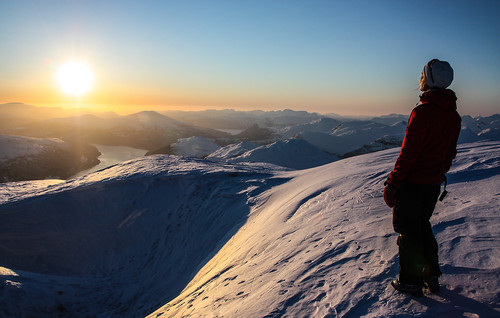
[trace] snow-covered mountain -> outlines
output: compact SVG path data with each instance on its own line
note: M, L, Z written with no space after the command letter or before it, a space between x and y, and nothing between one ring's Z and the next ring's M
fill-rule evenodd
M376 117L354 118L289 110L277 111L259 111L211 110L195 112L171 111L166 113L169 117L149 110L125 116L89 113L68 116L69 111L60 109L40 108L22 104L2 104L0 108L0 115L5 117L0 120L0 133L20 134L30 136L82 139L91 143L107 145L120 145L149 150L148 154L175 154L184 155L183 151L173 150L191 137L202 138L220 146L225 146L246 141L266 145L295 138L301 139L320 150L337 157L346 157L400 146L406 130L408 115L393 114ZM463 116L462 128L459 143L472 142L483 140L500 140L500 114L487 117L479 117ZM205 156L208 153L194 154L190 151L188 155ZM264 158L263 162L272 162L273 158ZM239 133L228 134L226 130Z
M174 156L158 155L137 159L69 181L56 183L51 181L8 183L0 185L0 295L0 317L142 317L149 314L153 317L404 317L408 316L495 317L500 313L499 293L500 285L500 218L498 211L500 196L500 142L482 142L460 145L458 156L449 174L448 195L444 202L439 202L432 220L440 249L443 288L439 294L417 299L395 292L388 284L397 274L396 237L391 225L391 213L382 200L383 183L398 155L397 148L341 160L311 169L289 171L271 165L252 163L234 164Z
M80 171L91 167L99 163L98 157L100 154L96 148L92 146L76 142L73 143L54 138L35 138L19 136L5 135L0 135L0 182L51 178L66 178Z
M257 147L238 156L227 159L228 162L263 162L293 169L305 169L323 165L339 159L336 157L328 154L315 147L306 141L305 140L292 138L284 141L277 141L269 145Z
M363 154L389 149L401 146L402 145L402 141L400 136L389 135L385 135L381 137L372 141L368 144L366 144L359 148L349 152L344 153L342 157L346 158Z
M322 119L306 124L287 128L282 131L283 135L287 136L292 134L327 152L341 157L347 154L356 151L380 138L398 140L400 142L390 146L395 147L401 145L406 128L407 123L403 122L398 122L391 125L382 124L371 121L364 121L354 120L342 122L334 119Z
M195 157L202 158L220 149L222 147L207 138L199 137L191 137L179 139L176 143L171 146L173 154L182 156L191 157Z
M0 132L7 134L12 134L36 137L54 137L64 139L79 139L89 143L108 145L127 146L151 151L176 142L181 138L186 138L195 136L215 138L224 138L231 135L219 131L207 128L199 128L176 120L152 111L144 111L126 116L102 116L95 114L83 114L67 117L61 116L26 122L30 117L25 117L22 125L14 126L0 126ZM4 105L0 105L0 114L2 113Z
M231 159L242 155L248 151L252 150L260 146L259 145L251 142L245 141L233 144L223 147L212 153L205 158L212 160L216 160L221 161Z
M297 137L307 141L319 149L341 157L349 157L355 155L397 147L401 146L406 130L408 116L393 114L363 120L336 118L322 118L306 123L288 126L279 130L279 134L284 138ZM465 143L485 140L500 141L500 115L496 114L488 117L473 117L466 115L462 117L462 129L458 143Z
M322 165L332 162L339 159L338 157L328 154L312 145L304 140L296 138L291 138L283 141L280 140L268 145L260 146L250 142L241 142L236 144L232 144L221 148L205 157L208 160L223 161L232 163L255 162L268 163L292 169L305 169Z
M304 111L295 111L288 109L277 111L264 111L260 110L250 111L239 111L229 109L225 110L209 110L193 112L191 111L167 111L162 113L167 116L192 125L216 129L247 129L256 124L260 127L276 127L281 128L292 125L303 124L322 118L323 116L317 113L312 113Z
M315 120L304 124L294 125L286 127L279 132L285 138L289 138L294 137L302 133L307 132L318 132L327 134L332 132L333 130L341 125L342 121L330 118L320 118L322 119Z
M390 126L397 123L402 122L407 122L409 117L409 115L396 114L392 113L394 114L385 115L369 118L369 120L380 124L384 124Z
M460 143L472 142L480 140L500 140L500 114L496 114L491 116L485 117L478 116L474 118L470 116L462 116L462 128L459 140Z

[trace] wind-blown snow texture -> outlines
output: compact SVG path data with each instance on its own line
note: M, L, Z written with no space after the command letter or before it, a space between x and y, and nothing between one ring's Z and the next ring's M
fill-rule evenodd
M0 316L75 317L187 317L379 317L435 316L454 317L494 317L500 315L500 233L498 207L500 203L500 142L483 142L461 145L457 159L449 174L448 197L438 204L432 222L439 243L444 285L441 293L417 299L395 292L388 284L397 274L397 257L396 235L391 228L391 212L382 201L383 182L398 156L398 148L345 159L307 170L287 171L276 166L261 164L232 164L159 155L137 159L77 179L59 183L8 183L0 186L0 266Z

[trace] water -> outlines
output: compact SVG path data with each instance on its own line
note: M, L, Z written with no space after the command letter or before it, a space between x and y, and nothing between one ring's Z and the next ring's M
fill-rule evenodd
M144 156L147 151L143 149L138 149L130 147L124 146L115 146L97 145L93 145L98 149L101 154L98 158L101 162L97 165L89 169L81 171L75 175L70 178L74 178L79 177L92 172L97 171L116 164L129 160Z

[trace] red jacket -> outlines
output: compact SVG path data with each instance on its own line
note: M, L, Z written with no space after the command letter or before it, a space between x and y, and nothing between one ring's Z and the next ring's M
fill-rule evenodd
M406 181L417 184L432 184L439 185L444 181L445 173L450 169L452 161L456 155L456 147L461 127L461 119L456 110L456 94L450 89L434 89L424 92L420 98L421 104L413 109L409 121L400 154L388 179L389 184L400 185Z

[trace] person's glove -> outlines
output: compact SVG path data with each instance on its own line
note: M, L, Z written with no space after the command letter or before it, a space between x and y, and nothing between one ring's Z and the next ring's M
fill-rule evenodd
M396 193L397 191L400 187L387 181L383 184L385 185L383 196L385 202L390 208L394 207L396 199Z

